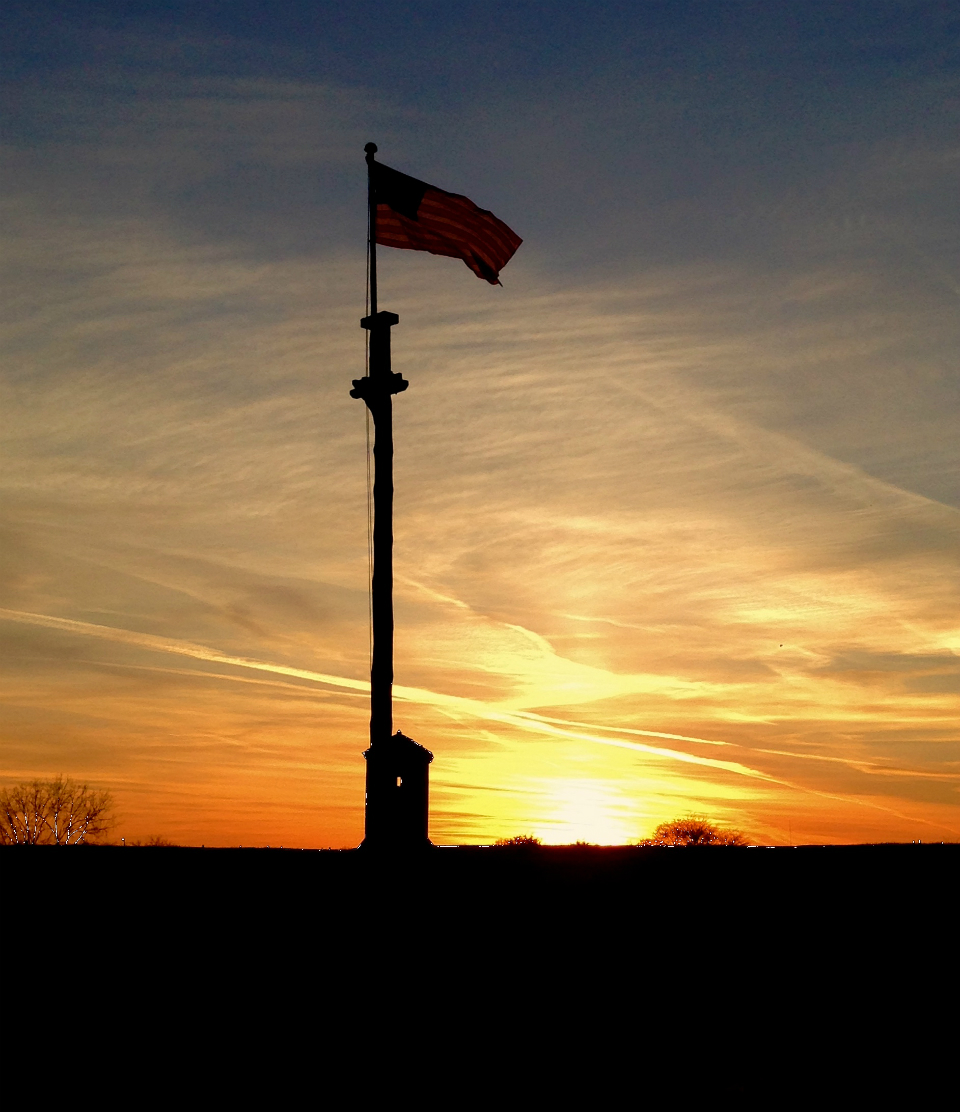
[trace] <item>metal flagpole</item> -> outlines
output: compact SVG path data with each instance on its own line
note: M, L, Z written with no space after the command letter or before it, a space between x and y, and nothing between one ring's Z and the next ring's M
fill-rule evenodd
M375 316L378 310L377 301L377 266L376 243L376 221L377 213L375 195L375 187L373 174L374 156L378 149L376 144L368 142L365 146L365 158L368 169L368 236L369 312L371 316Z
M352 398L362 398L369 409L374 423L373 546L373 570L371 590L372 633L370 748L367 753L366 784L365 844L378 844L390 838L394 806L392 801L399 779L388 756L392 732L393 645L394 637L393 592L393 455L392 396L406 389L409 383L391 369L390 329L400 320L396 314L378 311L376 255L376 192L373 166L377 146L371 142L365 146L368 177L370 314L361 320L361 326L369 331L369 376L353 381Z

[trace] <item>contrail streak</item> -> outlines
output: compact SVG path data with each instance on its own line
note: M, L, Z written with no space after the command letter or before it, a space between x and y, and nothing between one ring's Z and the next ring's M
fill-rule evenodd
M0 617L12 621L93 637L161 652L190 657L207 662L282 675L364 693L370 691L368 682L225 654L204 645L64 618L0 608ZM477 700L435 692L426 689L396 685L393 692L398 699L416 704L457 710L483 720L499 722L531 732L632 750L676 762L714 768L750 778L781 783L761 772L735 762L722 761L655 746L565 729L549 721L523 712L501 711ZM651 732L647 735L674 739L678 736Z
M627 734L633 736L655 737L670 740L686 741L699 744L736 747L735 743L724 741L702 739L685 735L623 727L589 724L588 729ZM540 715L530 712L519 711L515 714L538 721L583 728L588 724Z
M8 620L90 636L158 651L180 655L211 662L275 673L359 691L369 691L369 683L282 665L269 664L247 658L230 656L205 646L158 636L134 632L86 622L0 608L0 617Z

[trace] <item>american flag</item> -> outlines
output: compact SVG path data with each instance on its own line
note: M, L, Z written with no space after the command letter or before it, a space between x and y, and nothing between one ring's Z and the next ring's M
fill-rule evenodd
M450 193L408 176L380 163L372 163L374 196L376 201L376 243L385 246L429 252L438 255L462 259L477 276L493 284L499 284L499 273L523 241L512 230L489 211L480 208L464 196Z

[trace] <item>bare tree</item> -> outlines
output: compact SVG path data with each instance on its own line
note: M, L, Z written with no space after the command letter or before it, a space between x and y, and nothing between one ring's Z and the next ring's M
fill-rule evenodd
M42 844L77 845L106 833L112 824L112 798L110 793L59 776L52 780L25 782L0 791L0 842L11 844Z
M50 794L42 782L34 781L30 783L22 783L0 791L0 842L8 844L36 844L51 840L48 825L50 810Z
M639 844L646 846L742 846L747 844L747 840L740 832L727 830L715 826L702 816L694 815L660 824L652 836Z

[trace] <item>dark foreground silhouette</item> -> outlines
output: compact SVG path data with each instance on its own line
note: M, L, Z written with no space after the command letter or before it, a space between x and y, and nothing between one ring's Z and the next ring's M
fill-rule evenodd
M4 847L0 849L7 1001L55 1001L67 993L79 1030L122 1029L96 1045L152 1059L147 1073L156 1077L155 1024L164 1029L165 1062L195 1061L226 1076L246 1079L270 1061L270 1106L294 1099L283 1078L308 1076L321 1103L350 1106L377 1099L468 1107L562 1104L638 1107L712 1095L750 1095L768 1107L878 1095L920 1103L949 1057L949 1028L937 1021L932 997L952 992L954 900L960 855L957 845L785 848L447 848L397 858L365 852L93 847Z

